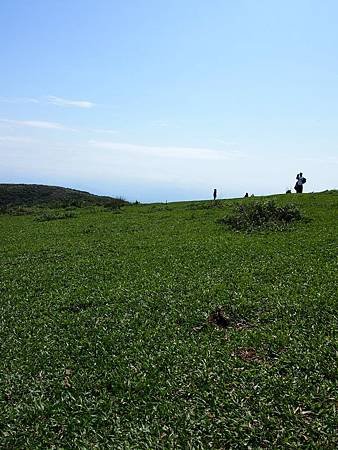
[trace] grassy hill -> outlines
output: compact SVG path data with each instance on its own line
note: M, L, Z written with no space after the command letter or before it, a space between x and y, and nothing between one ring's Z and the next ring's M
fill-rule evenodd
M1 252L0 303L0 424L0 447L8 449L152 449L335 448L337 381L336 351L337 321L337 191L319 194L281 195L273 198L280 207L291 201L312 221L300 221L282 231L278 229L247 233L233 231L218 221L230 212L236 201L196 202L129 206L118 211L79 209L76 217L63 220L37 221L31 216L0 215Z
M78 207L98 205L101 206L119 204L126 204L127 202L120 199L104 196L99 196L91 194L87 192L62 187L32 184L0 184L0 208L20 206L45 206L57 208L71 206Z

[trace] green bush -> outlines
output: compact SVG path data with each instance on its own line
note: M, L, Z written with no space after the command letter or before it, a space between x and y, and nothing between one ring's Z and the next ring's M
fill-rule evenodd
M287 204L284 206L277 206L274 201L269 201L261 202L257 201L255 202L241 203L234 206L232 213L220 220L221 223L237 231L244 231L251 232L257 230L271 229L278 230L283 229L295 221L303 220L304 218L299 209L294 204Z

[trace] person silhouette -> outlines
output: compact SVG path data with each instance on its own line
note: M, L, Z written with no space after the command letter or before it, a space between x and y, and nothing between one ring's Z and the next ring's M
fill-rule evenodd
M297 180L294 188L296 191L296 193L302 193L303 191L303 185L305 184L306 180L307 179L303 177L303 173L301 171L298 175L297 173L296 180Z
M213 197L214 201L216 200L217 196L217 189L214 189L213 193Z

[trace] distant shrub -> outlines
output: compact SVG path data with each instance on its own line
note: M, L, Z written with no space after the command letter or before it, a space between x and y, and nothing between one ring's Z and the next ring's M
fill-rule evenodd
M72 211L59 212L53 211L49 211L43 213L35 218L35 220L39 222L43 222L55 220L61 220L75 217L75 213Z
M284 206L278 206L272 201L260 202L256 201L251 203L241 203L234 206L232 213L220 220L219 222L237 231L245 231L249 232L257 230L271 229L278 230L284 229L285 227L294 222L304 219L304 218L299 209L294 204L288 204Z

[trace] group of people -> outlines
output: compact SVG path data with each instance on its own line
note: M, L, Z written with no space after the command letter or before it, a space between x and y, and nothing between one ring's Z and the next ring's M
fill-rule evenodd
M304 177L302 172L300 172L300 173L296 175L296 182L294 188L297 194L298 193L302 193L303 191L303 186L306 182L306 178ZM217 189L214 189L213 193L213 197L214 201L216 200L217 196ZM247 192L244 197L249 197L249 195ZM287 192L291 192L289 189Z

